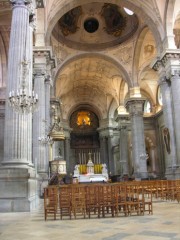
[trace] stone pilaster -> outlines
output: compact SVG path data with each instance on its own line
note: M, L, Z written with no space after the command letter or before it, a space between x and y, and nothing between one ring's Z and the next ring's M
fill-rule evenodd
M48 176L49 160L49 145L43 145L39 143L38 138L42 136L46 136L48 133L48 128L50 125L50 84L52 84L51 79L51 69L55 67L55 61L52 57L52 49L49 47L44 48L40 48L34 47L33 51L34 55L34 89L37 94L39 98L38 109L34 114L33 119L33 159L36 163L38 172L47 176ZM43 123L44 119L46 122L46 127Z
M119 128L119 155L120 157L119 162L121 170L121 172L123 175L127 174L129 175L128 157L128 124L129 116L128 118L127 114L119 114L117 117L116 121L118 122Z
M67 174L70 175L71 171L72 172L70 164L70 138L66 137L65 140L65 153L66 167Z
M51 122L50 117L50 91L52 84L51 76L51 72L49 70L49 74L47 70L47 75L45 79L45 117L47 125L48 126L50 126ZM50 149L49 145L46 145L46 152L47 162L51 161L50 160Z
M132 145L132 160L134 163L134 174L136 178L147 178L147 167L146 158L145 143L144 132L143 113L143 107L145 100L146 99L140 98L131 98L126 101L126 107L129 112L131 121L131 125Z
M113 134L109 134L107 137L108 147L108 151L109 167L109 171L110 175L114 175L115 173L115 166L113 152Z
M105 163L107 166L107 168L109 164L108 163L108 153L107 149L108 151L107 145L108 147L107 141L107 137L103 136L100 136L100 159L101 163Z
M4 155L4 133L5 117L5 100L0 100L0 166L2 161L3 161Z
M37 64L39 65L34 64L34 88L36 92L38 95L39 100L38 105L38 110L34 113L33 118L33 159L37 167L37 171L40 173L48 173L48 165L46 153L46 145L39 142L39 137L45 136L47 135L45 123L44 124L45 118L45 83L44 85L46 75L45 66L45 64Z

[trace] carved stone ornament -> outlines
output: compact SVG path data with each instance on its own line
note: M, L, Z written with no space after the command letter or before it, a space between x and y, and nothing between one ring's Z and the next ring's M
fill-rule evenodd
M10 2L11 2L13 6L17 6L20 5L18 6L27 5L33 2L31 1L33 0L10 0Z
M140 99L131 98L133 99L128 99L125 104L126 108L128 111L131 117L132 116L143 116L143 105L146 99L140 98L142 99L138 98Z
M52 57L52 53L51 49L42 50L34 49L33 52L34 57L46 57L47 64L52 66L51 67L51 68L55 68L56 66L55 58Z
M178 50L173 50L169 51L167 50L163 55L161 58L157 59L157 61L153 64L152 69L156 70L154 71L160 71L158 72L164 71L167 79L171 78L171 76L178 75L179 77L180 73L179 61L180 59L180 51Z

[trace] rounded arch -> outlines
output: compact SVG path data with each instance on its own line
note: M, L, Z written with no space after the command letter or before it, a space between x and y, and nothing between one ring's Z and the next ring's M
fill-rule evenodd
M131 87L132 85L132 80L125 68L119 63L117 59L110 57L105 54L101 53L80 53L76 54L67 59L59 65L59 67L56 72L55 74L55 78L56 80L59 74L62 70L66 66L74 61L76 61L87 57L90 58L96 57L97 58L102 59L108 62L109 62L119 69L119 73L120 72L122 76L124 81L127 82L128 86Z
M155 56L157 48L157 46L153 46L154 40L154 35L152 35L152 44L153 45L149 44L149 40L147 46L145 46L145 50L144 51L148 53L146 54L150 54L149 58L146 59L145 57L143 58L142 58L141 53L142 55L142 48L145 38L149 31L149 29L146 25L139 34L139 36L135 46L134 57L133 73L134 77L134 84L135 86L139 86L139 79L140 75L143 71L144 69L148 67L152 60ZM139 66L140 62L140 58L144 60L143 60L144 62L141 67ZM146 47L150 47L150 49L147 49L146 51Z
M173 1L168 1L168 3L165 17L166 21L165 25L166 31L167 40L166 43L166 47L169 48L173 49L176 48L174 36L173 30L175 21L177 16L179 13L180 5L180 1L176 0L171 0Z

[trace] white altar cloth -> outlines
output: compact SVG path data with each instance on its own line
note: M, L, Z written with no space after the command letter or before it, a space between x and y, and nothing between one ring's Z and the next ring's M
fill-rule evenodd
M83 174L85 175L79 174L81 175L77 176L78 180L79 183L83 183L84 181L84 183L97 182L106 182L108 181L108 177L106 176L101 175L103 174Z

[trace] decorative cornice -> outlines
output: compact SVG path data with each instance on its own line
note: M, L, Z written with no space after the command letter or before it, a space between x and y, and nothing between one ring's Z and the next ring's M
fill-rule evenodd
M10 0L11 4L16 7L19 6L24 6L29 4L32 3L32 0Z
M34 77L42 77L46 78L46 70L44 69L34 67L33 72Z
M129 113L130 117L135 116L143 116L144 112L143 111L143 105L146 100L145 98L130 98L126 100L125 105L125 106Z
M37 57L46 57L47 64L51 65L51 68L55 68L56 66L56 62L54 57L52 57L52 50L51 48L47 49L49 48L38 48L34 47L33 52L34 58Z
M152 65L151 67L156 71L162 70L160 69L162 68L166 68L168 64L172 67L172 70L175 66L177 67L175 68L180 68L179 64L180 58L180 50L174 49L176 50L166 50L166 51L162 53L161 57L156 60ZM175 69L173 72L176 74L176 70L178 69ZM171 63L169 64L170 60L171 61L174 61Z
M130 120L129 115L129 113L125 114L122 115L120 114L116 116L115 121L117 122L121 122L119 123L123 122L124 124L125 121L129 121Z

